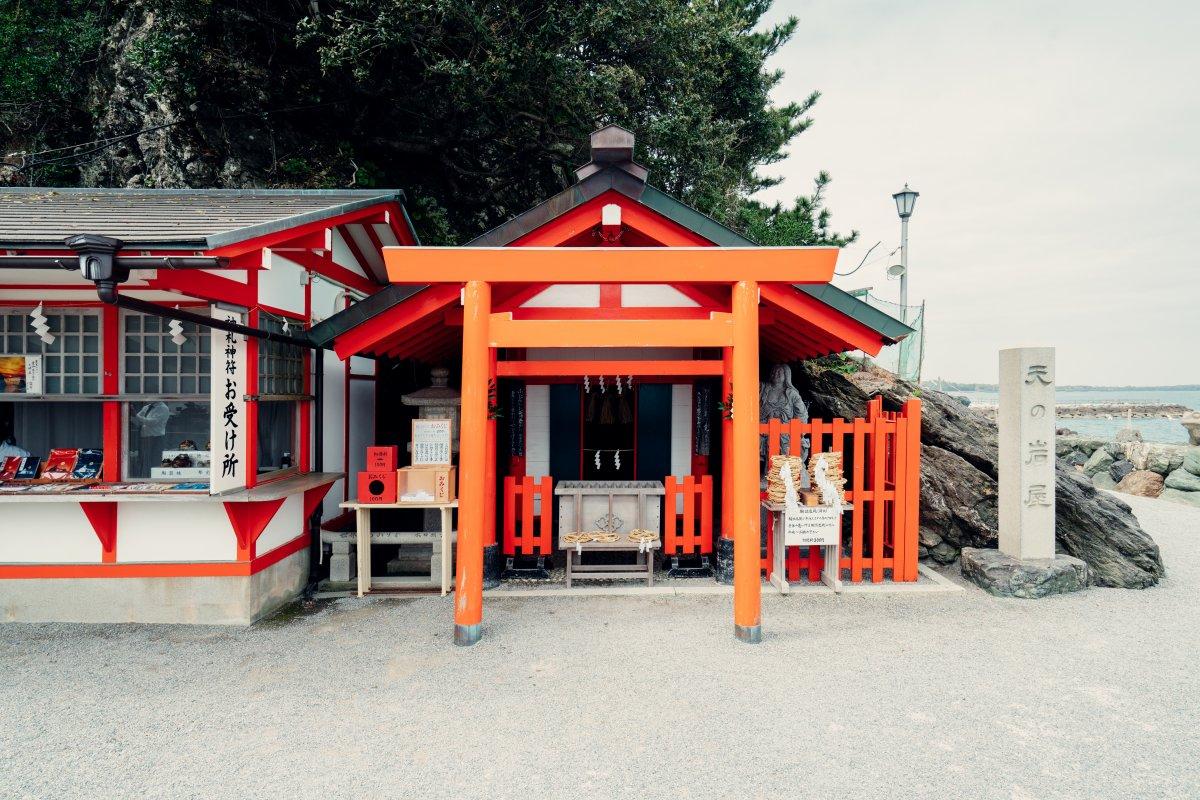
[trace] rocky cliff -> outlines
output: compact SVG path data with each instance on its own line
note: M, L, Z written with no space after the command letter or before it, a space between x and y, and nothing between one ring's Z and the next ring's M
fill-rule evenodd
M953 563L963 547L996 547L998 532L998 449L996 424L942 392L918 388L884 371L872 368L850 374L808 363L799 370L795 381L814 417L862 417L868 399L882 395L885 408L896 410L914 394L922 400L922 447L920 556L941 563ZM1156 584L1165 572L1157 544L1143 530L1127 505L1113 496L1097 490L1070 467L1060 462L1057 469L1056 524L1058 550L1088 562L1095 585L1141 589Z

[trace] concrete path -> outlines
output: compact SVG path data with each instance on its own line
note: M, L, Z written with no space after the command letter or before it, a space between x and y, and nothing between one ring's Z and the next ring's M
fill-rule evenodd
M1040 601L999 600L978 592L764 596L765 642L754 648L733 640L729 596L506 598L488 602L484 642L467 650L452 647L450 598L339 600L250 629L125 626L4 625L0 633L0 797L461 798L1005 798L1200 797L1200 510L1130 497L1139 516L1162 545L1169 578L1147 591L1102 590Z

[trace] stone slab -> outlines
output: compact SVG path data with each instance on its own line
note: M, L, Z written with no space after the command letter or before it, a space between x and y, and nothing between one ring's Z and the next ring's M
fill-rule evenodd
M995 596L1031 599L1077 591L1086 588L1089 582L1089 572L1086 562L1070 556L1058 555L1051 559L1018 560L993 549L963 548L961 552L961 568L963 576Z

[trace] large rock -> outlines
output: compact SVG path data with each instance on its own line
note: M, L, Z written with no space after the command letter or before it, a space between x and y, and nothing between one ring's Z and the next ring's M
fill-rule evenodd
M1190 505L1200 509L1200 492L1181 491L1176 489L1169 488L1165 488L1159 496L1159 500L1165 500Z
M1083 473L1089 476L1094 476L1102 472L1107 472L1109 468L1115 461L1114 457L1104 448L1100 448L1094 452L1084 466Z
M1076 450L1072 450L1065 455L1061 457L1062 462L1068 466L1081 468L1087 463L1088 457Z
M1092 476L1091 481L1092 485L1098 489L1113 490L1116 486L1116 482L1107 470L1099 472Z
M1182 491L1200 492L1200 476L1195 475L1183 468L1179 468L1171 472L1165 479L1165 487Z
M1194 447L1187 450L1180 465L1182 469L1193 475L1200 476L1200 447Z
M1059 554L1054 559L1018 560L993 549L963 548L961 555L961 571L964 576L993 595L1031 599L1077 591L1087 587L1089 580L1089 566L1081 559Z
M1119 483L1122 480L1130 473L1135 471L1135 467L1130 461L1122 459L1113 463L1109 468L1108 472L1115 482Z
M998 534L997 486L998 456L996 424L941 392L922 387L922 462L920 496L921 543L927 554L940 562L950 562L963 547L995 547ZM1057 469L1056 511L1057 549L1087 562L1095 585L1140 588L1155 584L1164 572L1157 545L1141 528L1128 506L1112 496L1095 490L1083 476L1061 463ZM898 410L916 387L879 369L848 375L808 362L794 371L796 382L814 417L861 417L871 396L881 395L888 410ZM1098 442L1097 448L1108 455L1105 471L1114 459Z
M1137 470L1129 473L1116 485L1115 490L1123 493L1146 497L1157 497L1162 491L1164 487L1164 478L1155 472L1148 470Z
M1061 456L1073 450L1077 450L1087 457L1108 443L1104 440L1074 436L1057 436L1056 441L1056 449L1057 455Z

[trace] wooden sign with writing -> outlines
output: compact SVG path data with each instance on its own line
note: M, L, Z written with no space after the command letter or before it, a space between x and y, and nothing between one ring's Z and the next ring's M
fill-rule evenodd
M792 511L784 511L782 515L784 532L784 545L789 546L817 546L836 545L840 543L840 527L841 509L830 506L801 506Z
M413 419L411 439L412 466L447 465L451 463L451 419Z

